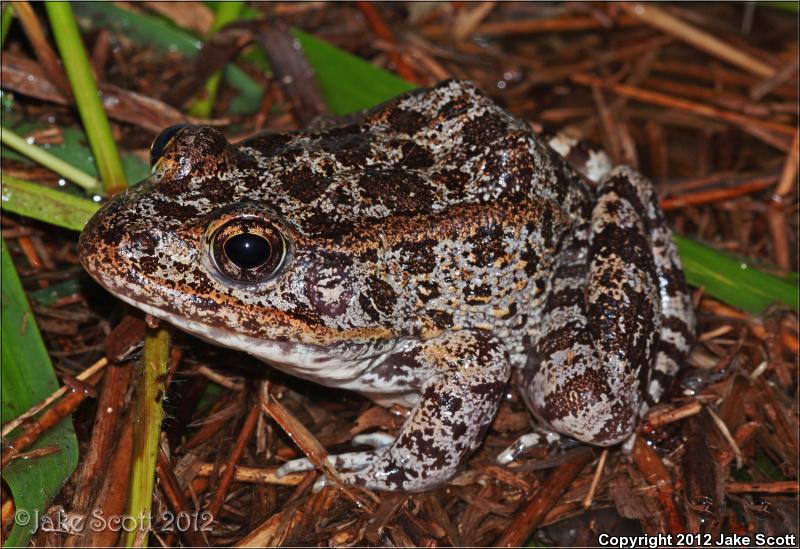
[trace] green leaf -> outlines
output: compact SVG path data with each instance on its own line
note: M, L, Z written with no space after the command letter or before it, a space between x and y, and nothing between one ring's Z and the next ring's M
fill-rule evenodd
M2 359L0 370L2 404L0 408L3 423L13 419L57 390L59 386L51 363L12 260L3 239L1 244L2 266L2 295L0 300L2 308L0 355ZM1 472L13 495L18 517L23 512L33 519L43 512L75 469L78 461L78 446L71 419L67 418L43 435L30 449L57 446L61 451L38 458L14 460ZM4 545L11 547L25 545L31 536L33 523L26 525L20 524L14 526Z
M202 45L202 41L188 33L176 28L163 20L135 13L118 7L109 2L75 2L72 7L81 24L93 28L107 29L128 37L141 44L151 45L160 51L178 51L191 60L197 55ZM229 110L229 114L247 114L255 112L260 106L264 91L243 71L234 65L229 63L223 71L224 80L240 93L232 102Z
M336 114L346 114L365 109L386 101L400 94L414 89L416 86L355 56L299 30L293 29L292 34L299 40L307 59L313 68L324 97L329 108Z
M98 177L98 173L94 158L88 146L88 142L85 133L79 129L74 127L59 128L64 142L56 144L45 144L40 147L56 157L68 163L91 176ZM150 175L150 167L148 163L137 156L130 154L122 156L123 167L127 180L133 182L141 181ZM40 124L27 123L11 124L12 130L21 135L25 135L37 129L46 127ZM2 157L28 161L25 157L18 154L9 148L2 147Z
M22 180L12 176L2 174L2 199L0 203L4 210L76 231L80 231L94 212L100 208L99 204L70 194Z
M26 156L40 165L45 167L81 187L87 192L92 193L102 192L102 186L97 179L78 169L73 165L64 161L43 148L29 142L6 127L1 127L0 132L1 143Z
M675 241L682 259L687 280L691 285L704 288L706 292L719 299L751 313L757 314L773 303L781 303L797 310L800 297L797 285L787 280L759 270L750 263L721 252L680 235L675 235Z
M82 287L80 282L77 278L66 280L57 284L53 284L45 288L28 292L28 298L42 306L49 306L63 298L79 294L81 293Z

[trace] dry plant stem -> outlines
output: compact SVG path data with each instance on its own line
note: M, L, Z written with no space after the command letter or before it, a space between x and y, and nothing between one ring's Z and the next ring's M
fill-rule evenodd
M481 22L485 19L497 3L493 1L483 1L467 8L461 9L456 15L454 19L453 30L453 37L456 42L461 42L470 36Z
M31 425L23 430L21 434L12 441L2 455L0 462L0 468L4 468L11 460L41 437L46 432L74 411L88 395L82 392L72 392L46 411ZM103 375L100 371L86 381L94 386Z
M776 189L775 194L781 197L787 197L797 186L798 161L800 160L800 129L797 129L794 134L789 154L784 165L778 185Z
M4 425L2 429L2 436L5 437L12 431L26 420L45 408L65 394L69 390L68 386L64 385L57 390L43 401L37 404ZM103 369L108 364L108 360L104 357L76 376L79 381L86 381L92 376Z
M590 487L586 495L582 501L582 507L587 510L591 505L594 498L594 495L599 484L609 452L608 448L604 448L602 451L595 470Z
M602 28L604 23L593 17L578 16L547 19L530 19L514 21L505 21L489 22L478 26L472 35L486 37L536 33L545 33L571 31L581 31ZM437 37L447 35L450 31L449 25L443 24L426 25L422 30L422 34L431 37ZM622 16L615 19L615 26L622 27L638 26L642 24L637 18Z
M800 59L796 58L788 63L773 76L759 82L751 87L750 92L751 99L755 100L759 100L792 77L797 72L800 65Z
M209 420L201 425L199 429L185 442L184 448L190 450L198 447L219 432L227 423L230 417L229 414L217 415L223 410L234 400L230 395L226 395L217 400L208 414Z
M737 464L737 469L741 469L744 463L744 459L741 450L727 426L711 408L707 408L707 410L714 423L723 437L728 443L735 456Z
M49 79L63 96L71 103L73 99L68 80L58 57L50 45L40 22L28 1L13 3L14 9L22 25L36 57L44 72L49 75Z
M348 499L365 508L370 509L371 505L352 488L342 483L336 471L327 459L327 452L312 434L279 402L271 396L268 384L263 383L259 402L262 410L275 420L279 425L303 452L315 467L323 472L342 492ZM363 493L369 493L365 489Z
M391 45L389 56L392 63L397 74L407 81L419 84L421 83L417 75L405 60L399 48L392 32L383 19L372 1L357 1L356 6L364 16L375 35L379 39L386 42Z
M649 41L632 45L624 48L620 48L607 52L601 52L591 58L568 65L549 67L535 72L527 81L533 84L543 84L557 81L577 73L589 71L600 65L639 56L648 51L660 49L672 41L672 37L658 37Z
M132 447L134 423L138 420L130 409L123 420L123 426L115 449L110 457L110 467L105 476L102 488L92 506L106 517L120 516L124 512L129 490L130 469L132 457ZM112 528L109 523L107 529L87 532L85 536L73 541L73 546L106 547L111 547L116 545L120 535L119 528Z
M766 215L770 234L774 260L776 265L783 269L789 270L791 266L790 262L789 245L786 227L786 220L782 208L777 204L773 202L767 210Z
M236 466L233 478L236 482L246 483L296 486L306 478L306 473L292 473L279 477L276 474L277 468L260 468L241 466ZM201 463L196 465L195 474L200 477L209 477L217 472L223 474L228 468L224 465L218 469L214 463Z
M131 374L131 364L116 366L111 366L106 371L101 392L99 397L89 445L81 464L72 505L73 511L80 510L88 510L91 503L96 498L98 486L97 479L102 479L110 464L108 458L119 435L118 422L123 411L124 399L127 392Z
M519 513L503 535L495 544L496 547L518 547L533 533L557 501L562 493L582 470L587 465L595 458L592 449L585 448L575 454L550 474L540 489L532 498L523 510Z
M664 198L660 203L663 210L670 210L677 209L689 206L712 203L730 199L758 192L768 188L774 184L775 176L767 176L763 178L752 180L746 183L732 187L694 192L672 197Z
M170 468L170 464L163 451L159 451L158 460L156 466L156 470L162 490L170 507L176 516L183 514L191 515L194 510L186 499L177 479ZM209 545L203 532L190 527L186 529L179 529L178 532L188 546L195 547L208 547Z
M661 412L651 413L646 419L648 425L654 428L663 426L686 418L698 414L702 409L702 404L696 400L681 407Z
M740 50L695 27L672 15L663 9L652 4L622 2L618 4L629 13L648 24L674 36L712 55L742 68L761 77L772 77L776 71L771 66Z
M726 483L726 488L728 493L764 493L779 494L783 493L792 494L797 494L800 490L800 484L796 481L780 481L778 482L752 483L753 482L730 482Z
M645 103L653 104L689 112L716 120L723 120L740 126L746 129L750 126L754 126L792 136L796 131L794 127L771 121L759 119L700 103L678 98L657 92L617 83L609 82L583 74L575 74L570 79L578 84L589 86L599 85L610 89L620 95Z
M217 488L207 509L212 517L217 517L223 503L229 487L234 478L237 463L241 457L247 444L253 435L261 409L257 406L252 406L246 418L242 429L230 454L228 459L225 464L225 468L221 475Z
M677 508L673 499L673 482L659 455L641 437L637 437L633 451L633 458L637 466L649 484L656 487L658 500L666 514L667 524L671 533L675 534L686 531Z
M767 219L773 247L775 263L780 267L787 270L791 268L791 262L788 238L786 228L786 220L783 207L783 201L797 186L798 161L800 156L800 128L795 133L774 194L773 199L767 212Z

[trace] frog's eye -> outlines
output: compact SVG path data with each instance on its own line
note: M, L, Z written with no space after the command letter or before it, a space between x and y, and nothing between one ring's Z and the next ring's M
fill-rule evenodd
M278 229L270 223L262 219L254 217L245 217L229 221L217 229L211 237L211 250L215 265L224 276L232 280L249 284L263 282L279 271L285 260L287 253L286 240Z
M150 164L152 168L162 156L165 150L177 134L184 128L189 127L187 124L177 124L164 129L154 140L150 149Z

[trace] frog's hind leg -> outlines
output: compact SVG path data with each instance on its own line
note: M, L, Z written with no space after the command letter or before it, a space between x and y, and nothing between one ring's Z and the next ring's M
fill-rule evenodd
M379 490L423 491L449 480L466 457L479 446L497 411L510 371L508 359L502 343L488 332L477 330L462 330L414 344L409 348L388 357L384 363L385 372L378 368L371 375L408 376L419 380L420 398L392 443L366 452L354 452L328 457L344 482ZM296 460L283 465L279 474L310 469L308 461ZM363 440L375 446L388 442L386 438L379 437L374 440Z
M651 183L639 173L625 165L615 168L608 176L604 187L638 206L636 199L641 205L644 220L649 233L656 272L658 277L661 320L655 365L646 390L647 404L657 403L669 382L678 371L681 363L689 353L695 334L695 319L691 296L686 285L678 252Z
M527 364L522 372L524 396L535 415L546 425L559 432L587 443L607 446L623 441L631 435L636 425L654 360L659 339L662 300L660 296L659 277L651 241L651 220L639 197L641 180L632 180L628 170L617 169L607 174L598 190L598 199L592 213L590 223L577 227L559 254L549 294Z

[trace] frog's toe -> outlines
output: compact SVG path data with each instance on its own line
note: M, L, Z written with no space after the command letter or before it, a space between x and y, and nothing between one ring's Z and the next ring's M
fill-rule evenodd
M512 444L500 453L496 458L497 463L501 465L506 465L514 461L520 455L531 448L545 444L554 444L560 442L562 438L558 433L546 430L540 430L531 432L521 436Z
M353 437L352 442L356 445L365 445L377 449L383 448L391 445L395 441L396 437L387 433L379 432L375 432L373 433L363 434Z
M305 472L313 469L314 465L306 458L301 458L286 462L276 470L276 476L282 477L292 473Z
M353 452L328 456L325 458L332 467L339 471L349 471L362 469L369 464L374 455L371 450L366 452ZM306 458L300 458L287 462L277 469L276 474L279 478L291 473L305 472L315 469L314 464Z

